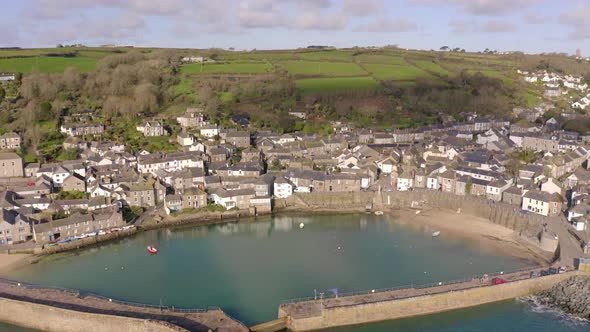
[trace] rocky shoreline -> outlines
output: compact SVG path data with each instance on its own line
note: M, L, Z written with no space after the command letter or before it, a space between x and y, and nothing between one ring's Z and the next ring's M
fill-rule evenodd
M561 310L567 313L583 319L590 320L590 275L578 275L561 282L550 289L537 294L537 300L540 304Z

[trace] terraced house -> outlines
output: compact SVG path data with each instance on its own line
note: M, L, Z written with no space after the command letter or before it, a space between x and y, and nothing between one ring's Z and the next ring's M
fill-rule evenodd
M113 210L92 214L86 214L76 213L66 218L43 223L33 224L33 238L37 243L42 244L54 241L75 237L83 234L116 227L123 227L125 223L120 213Z
M104 130L104 125L100 124L76 123L72 123L68 124L65 124L60 127L60 132L61 132L70 136L87 136L85 135L99 136L103 134Z

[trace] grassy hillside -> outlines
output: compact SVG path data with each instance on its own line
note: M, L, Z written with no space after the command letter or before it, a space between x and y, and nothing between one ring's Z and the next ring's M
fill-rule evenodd
M59 123L59 113L66 109L90 109L102 111L114 137L134 138L134 128L112 126L124 117L126 123L144 117L169 119L192 106L202 106L213 121L231 127L231 115L246 112L257 126L282 131L298 129L323 130L328 120L345 119L365 126L406 128L439 122L448 115L460 120L462 112L476 112L509 117L514 106L534 106L543 100L543 86L525 83L516 72L517 67L526 70L546 69L570 73L590 75L589 65L561 56L489 55L483 54L408 50L389 48L314 50L307 49L240 52L231 52L217 49L201 50L178 49L96 48L75 48L25 49L0 49L0 72L20 72L24 74L22 81L5 84L4 88L10 101L0 102L0 110L8 108L9 112L0 112L0 130L24 131L31 142L44 141ZM315 124L303 123L288 116L288 110L306 108ZM215 62L182 64L180 58L191 55L207 57ZM47 102L52 105L51 109L41 113L41 104ZM60 76L69 67L77 68L81 73L71 72ZM36 73L54 73L54 75L36 75ZM137 141L137 147L148 143Z

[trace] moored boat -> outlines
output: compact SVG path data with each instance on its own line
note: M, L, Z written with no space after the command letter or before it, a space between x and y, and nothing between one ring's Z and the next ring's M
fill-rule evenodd
M154 247L156 246L150 245L147 247L147 251L151 254L157 254L158 250Z
M432 236L435 237L439 236L441 232L440 231L436 231L432 233Z

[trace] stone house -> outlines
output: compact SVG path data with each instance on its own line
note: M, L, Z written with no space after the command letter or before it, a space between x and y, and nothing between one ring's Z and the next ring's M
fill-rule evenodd
M67 191L75 191L86 192L86 183L85 179L80 176L79 174L75 173L69 175L64 179L62 185L61 183L62 190Z
M455 185L456 173L453 172L448 170L444 172L437 175L438 180L436 181L439 185L440 190L443 192L454 193L456 184Z
M0 178L15 177L23 177L24 173L23 168L23 162L21 157L15 153L11 152L6 152L4 153L0 153Z
M513 186L503 191L502 196L502 202L518 206L520 207L522 203L523 190L522 189L515 186Z
M477 196L486 196L487 190L487 186L489 182L490 181L483 180L481 179L471 178L471 186L469 192L470 195Z
M207 123L207 118L202 114L203 110L198 108L188 108L185 113L181 116L177 118L177 122L184 128L188 127L192 127L201 126Z
M137 126L136 129L141 132L144 136L149 137L163 136L168 135L167 131L164 128L163 124L159 121L146 121L146 122Z
M535 135L529 134L523 136L522 145L522 149L528 149L536 151L557 152L559 151L559 140L553 140L552 137L540 135Z
M131 206L148 207L156 206L163 198L165 194L165 188L157 182L153 183L145 181L134 183L126 183L121 185L123 192L122 198Z
M54 220L49 222L36 224L33 225L34 239L37 243L42 244L69 238L83 234L92 233L101 230L118 227L123 227L125 223L120 212L112 210L108 211L95 214L87 214L75 213L68 217L63 219Z
M463 196L467 195L468 191L468 186L472 185L471 184L471 178L468 176L462 175L464 176L458 176L455 181L455 189L454 194L459 196Z
M227 134L225 138L226 142L227 142L239 148L246 148L250 147L251 142L250 133L245 131L234 131L236 132L231 132Z
M391 144L395 143L394 138L392 134L382 133L375 133L373 137L374 144Z
M0 149L5 150L12 150L19 149L21 146L21 137L17 134L13 132L10 132L0 136Z
M2 208L0 211L0 245L6 244L10 244L27 241L33 238L33 235L31 225L31 221L23 215L15 211Z

